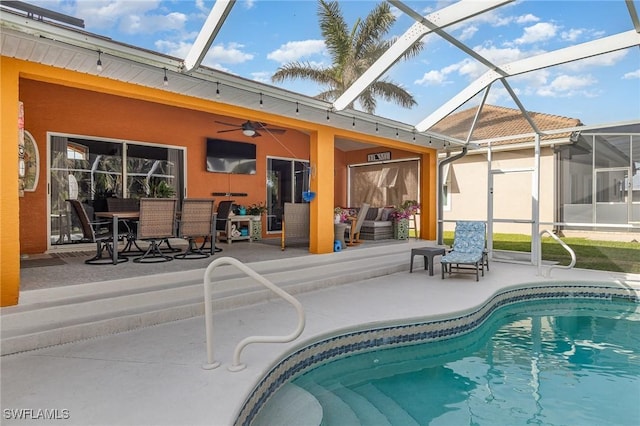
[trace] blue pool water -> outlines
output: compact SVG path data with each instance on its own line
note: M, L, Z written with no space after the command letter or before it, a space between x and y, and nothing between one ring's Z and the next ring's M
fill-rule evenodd
M439 341L367 352L349 356L320 365L294 379L292 383L314 397L310 411L321 405L322 425L526 425L640 425L640 310L637 303L626 301L554 301L517 303L497 309L483 325L464 335ZM298 406L297 410L304 413L306 409ZM262 423L259 415L254 424ZM301 417L300 424L307 424Z

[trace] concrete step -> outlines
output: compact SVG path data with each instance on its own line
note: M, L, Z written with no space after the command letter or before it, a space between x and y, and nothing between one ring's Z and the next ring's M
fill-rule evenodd
M161 323L203 315L204 311L203 295L204 269L67 286L24 292L18 306L0 309L2 338L1 355L35 349L134 329ZM366 248L345 252L248 263L249 267L292 294L315 290L408 270L410 249L420 243L413 242L405 244ZM267 289L231 265L223 265L214 270L214 310L230 309L262 302L277 297Z

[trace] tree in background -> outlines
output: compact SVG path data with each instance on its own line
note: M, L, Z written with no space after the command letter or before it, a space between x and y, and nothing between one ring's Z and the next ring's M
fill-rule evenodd
M388 3L382 3L376 6L364 20L358 19L350 30L345 22L338 1L318 0L318 14L321 31L332 60L331 67L322 67L296 61L281 66L272 77L272 82L282 82L287 79L305 79L313 81L326 89L314 97L327 101L334 101L341 95L395 42L395 38L383 40L396 20ZM410 108L417 104L413 96L399 85L386 78L374 82L355 99L366 113L374 113L377 105L376 99L381 98L390 102L394 102L403 107ZM423 48L423 42L417 42L398 59L405 60L416 56ZM354 108L353 102L349 107Z

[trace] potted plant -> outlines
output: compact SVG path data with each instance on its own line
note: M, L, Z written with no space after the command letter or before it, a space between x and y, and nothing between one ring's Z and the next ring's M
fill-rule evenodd
M415 214L416 214L420 206L416 200L406 200L400 205L395 207L394 211L390 215L393 221L394 239L408 240L409 236L409 218Z

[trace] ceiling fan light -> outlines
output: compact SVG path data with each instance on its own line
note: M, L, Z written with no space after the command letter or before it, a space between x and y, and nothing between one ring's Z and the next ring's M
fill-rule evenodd
M251 137L255 135L255 130L253 129L245 128L247 129L243 129L242 132L245 136Z

